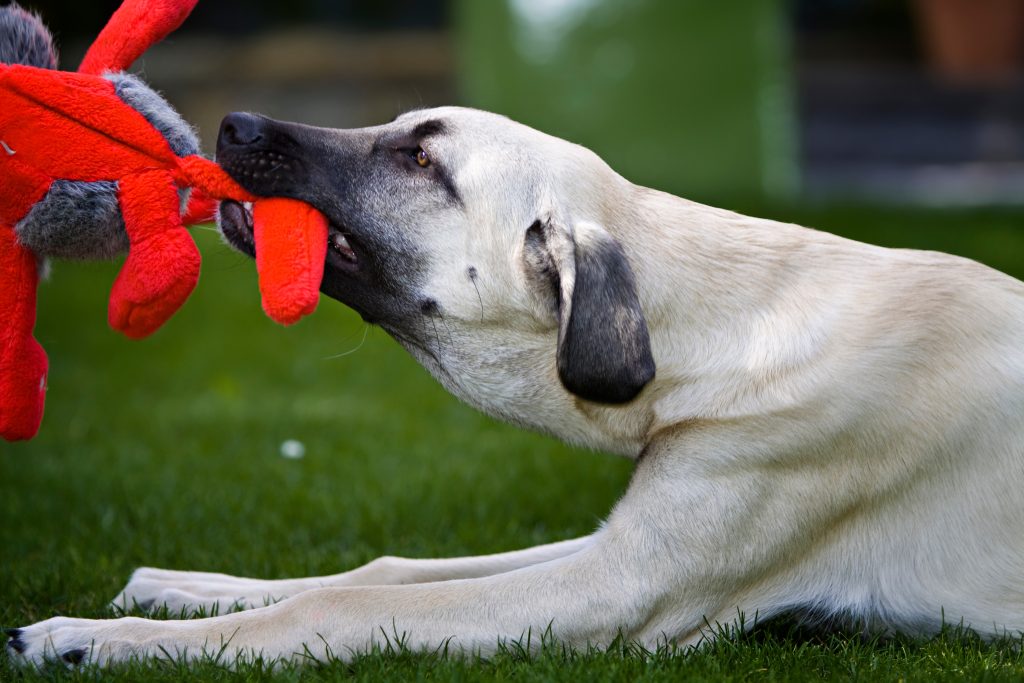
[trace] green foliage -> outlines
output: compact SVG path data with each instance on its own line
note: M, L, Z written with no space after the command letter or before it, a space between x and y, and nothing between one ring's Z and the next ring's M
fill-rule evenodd
M200 288L179 314L151 339L136 343L118 337L105 326L106 295L117 266L59 263L41 291L39 337L51 356L50 392L42 432L32 443L0 444L0 626L19 626L57 615L104 617L109 602L137 565L216 571L273 578L337 572L384 554L439 556L507 550L588 533L627 485L631 464L610 456L582 452L486 419L450 397L392 341L329 299L313 317L290 329L277 327L261 315L252 262L230 252L209 232L197 232L205 260ZM603 651L567 652L551 641L535 652L513 642L488 661L405 651L398 636L390 651L370 653L352 662L277 668L258 661L230 671L212 660L191 668L167 662L120 667L113 672L49 670L38 674L12 672L0 654L0 679L117 680L528 680L800 680L805 679L1024 680L1021 645L985 644L954 629L933 640L866 640L854 634L826 634L794 630L784 624L728 636L692 654L666 648L650 653L619 643ZM944 249L977 258L1018 276L1024 275L1024 214L1008 212L941 213L863 209L774 209L758 212L892 245ZM298 438L306 448L302 459L283 458L280 444Z

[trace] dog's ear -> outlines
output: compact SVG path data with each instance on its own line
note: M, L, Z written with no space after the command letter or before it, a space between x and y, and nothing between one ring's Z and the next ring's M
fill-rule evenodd
M589 223L575 224L571 233L552 220L537 220L526 232L524 252L525 267L530 284L556 309L559 322L557 365L560 380L571 393L590 401L616 404L630 402L654 377L655 369L646 322L639 303L634 276L620 244L601 227Z

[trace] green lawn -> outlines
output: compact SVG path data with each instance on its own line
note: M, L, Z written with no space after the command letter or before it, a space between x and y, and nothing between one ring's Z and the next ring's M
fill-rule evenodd
M390 339L329 299L314 316L290 330L276 326L261 314L252 262L222 247L214 233L196 231L205 259L200 288L179 314L151 339L132 343L105 327L106 295L116 269L112 264L56 264L51 280L42 287L38 333L51 358L49 399L41 434L29 444L0 444L0 626L24 625L56 614L99 618L135 566L144 565L277 577L337 572L384 554L431 556L495 552L590 532L626 486L631 463L607 455L584 452L493 422L452 399ZM1019 647L988 645L952 632L932 641L865 641L855 636L792 631L784 624L722 641L696 653L641 653L614 648L607 652L565 653L555 645L531 656L513 646L486 663L402 652L269 673L256 666L232 673L208 663L190 671L167 663L120 670L120 680L303 679L612 679L775 680L841 678L898 680L979 679L1024 680L1024 658ZM942 249L971 256L1020 277L1024 275L1024 212L931 212L867 209L775 209L758 212L883 244ZM291 461L280 456L280 444L289 438L305 443L306 457ZM51 671L46 676L107 680L109 673ZM0 660L0 678L34 678L11 670Z

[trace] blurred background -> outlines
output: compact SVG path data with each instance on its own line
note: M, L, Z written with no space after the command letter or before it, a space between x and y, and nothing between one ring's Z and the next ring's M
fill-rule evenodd
M207 146L213 142L221 115L240 108L321 125L348 127L384 122L408 108L455 103L490 109L590 147L631 180L708 202L735 199L805 200L864 200L936 205L1021 203L1024 191L1024 0L462 0L203 0L181 30L136 65L200 129ZM70 68L119 2L39 0L33 3L53 25Z
M889 246L939 249L974 258L1020 278L1024 276L1024 92L1021 70L1024 0L202 0L183 28L147 53L135 67L198 127L210 152L223 114L240 109L337 128L381 123L410 108L456 103L491 109L593 149L628 179L689 198ZM137 343L115 334L106 325L107 295L120 263L57 263L40 290L37 336L50 356L49 392L41 433L31 442L0 446L0 625L25 624L57 613L99 617L135 566L150 565L272 577L333 573L381 555L444 556L506 550L591 532L629 482L631 461L591 454L486 418L448 396L396 343L337 303L324 299L316 313L290 329L274 325L261 312L253 262L224 246L212 226L192 230L204 256L200 285L181 311L153 336ZM41 12L59 37L65 68L73 68L118 3L114 0L21 0Z

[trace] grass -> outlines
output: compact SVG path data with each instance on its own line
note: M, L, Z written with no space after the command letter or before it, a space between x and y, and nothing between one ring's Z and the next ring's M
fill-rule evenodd
M100 617L136 565L216 571L273 578L337 572L384 554L432 556L496 552L590 532L627 485L631 463L607 455L582 452L486 419L450 397L391 340L328 299L316 315L291 329L278 328L260 314L253 264L227 250L210 231L196 231L206 261L197 293L167 326L147 341L132 342L115 335L105 325L106 296L116 265L59 263L41 291L38 336L52 358L47 412L40 435L32 443L0 444L0 624L15 627L56 615ZM644 652L618 645L603 651L568 653L552 642L533 655L512 644L487 661L396 651L371 653L347 665L340 662L270 671L256 663L232 672L210 662L189 669L173 663L135 665L110 671L12 672L0 654L0 679L171 680L590 679L787 680L1024 680L1024 657L1018 644L986 644L953 629L931 640L866 640L854 634L807 633L782 624L724 638L697 653ZM947 250L973 257L1019 277L1024 276L1024 211L928 212L886 209L776 209L760 212L878 243ZM282 458L279 447L286 439L299 439L307 450L300 460Z

